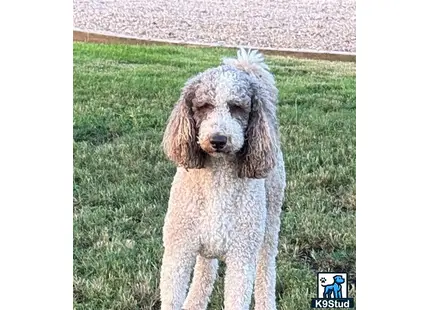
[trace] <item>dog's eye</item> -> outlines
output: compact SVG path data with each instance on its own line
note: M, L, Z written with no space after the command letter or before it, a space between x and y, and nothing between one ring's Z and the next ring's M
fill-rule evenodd
M212 105L208 103L204 103L204 104L198 106L197 109L202 111L207 110L212 110L213 108L213 106Z
M237 114L243 112L244 110L241 106L235 105L230 105L229 107L231 115L232 114Z

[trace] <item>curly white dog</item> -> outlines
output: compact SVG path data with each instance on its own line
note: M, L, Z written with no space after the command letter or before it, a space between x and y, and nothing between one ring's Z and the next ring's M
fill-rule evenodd
M275 296L276 270L275 262L280 224L280 215L286 184L286 178L276 115L277 91L274 79L260 52L240 49L237 59L225 59L223 64L199 74L188 81L171 115L164 135L163 146L168 158L179 165L173 181L163 234L164 252L161 273L161 310L195 309L206 309L217 273L218 259L224 260L226 264L224 310L249 309L253 286L255 282L255 309L261 310L276 309ZM194 276L188 294L187 289L194 266Z

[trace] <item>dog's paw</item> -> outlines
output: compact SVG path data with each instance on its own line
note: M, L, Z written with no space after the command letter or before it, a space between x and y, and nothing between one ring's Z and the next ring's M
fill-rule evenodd
M326 281L326 278L323 277L319 280L323 283L327 282Z

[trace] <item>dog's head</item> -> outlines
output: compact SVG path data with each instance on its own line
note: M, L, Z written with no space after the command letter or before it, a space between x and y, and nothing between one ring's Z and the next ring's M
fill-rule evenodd
M189 80L183 89L180 99L175 106L171 115L164 135L163 144L166 155L178 165L190 169L203 167L208 156L216 157L229 156L237 159L239 169L238 173L239 177L262 178L274 167L275 161L274 141L271 135L269 118L270 110L265 101L271 98L255 77L228 64L206 71Z
M341 284L345 282L345 280L341 275L337 275L333 277L334 279L334 283Z

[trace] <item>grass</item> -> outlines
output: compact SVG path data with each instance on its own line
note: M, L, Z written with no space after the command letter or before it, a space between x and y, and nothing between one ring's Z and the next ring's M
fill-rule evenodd
M74 43L74 309L159 309L159 273L162 255L162 226L175 167L165 159L160 147L162 135L166 121L185 81L198 72L218 64L221 58L236 53L232 50L153 46L98 45ZM320 271L344 271L350 273L350 295L355 296L355 64L267 57L267 61L275 74L280 95L278 112L288 179L287 197L283 209L278 260L277 291L278 309L302 310L310 308L311 298L316 298L316 273ZM224 268L221 268L209 309L222 309L223 300L222 293Z

